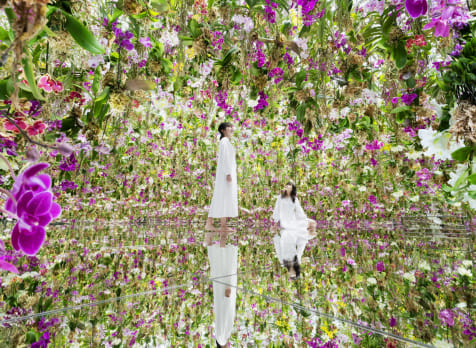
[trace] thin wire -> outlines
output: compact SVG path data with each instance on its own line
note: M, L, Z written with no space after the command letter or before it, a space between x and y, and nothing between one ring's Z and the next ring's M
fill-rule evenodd
M435 347L424 343L408 339L404 337L387 332L382 330L371 328L347 319L335 317L329 314L320 312L316 310L309 308L303 306L296 303L291 303L272 297L265 295L260 294L257 292L220 281L214 280L215 282L223 284L228 286L233 287L240 291L249 293L266 299L267 302L273 302L280 303L286 305L291 306L298 309L307 311L312 312L318 316L333 320L339 321L363 330L372 332L383 336L390 337L399 341L416 345L422 347L431 348L435 348Z
M91 302L74 306L65 307L53 310L37 313L27 315L19 317L9 319L1 321L0 325L2 325L34 318L47 316L53 314L75 310L87 307L92 307L103 304L111 302L116 302L120 300L143 296L152 295L162 292L172 290L193 286L196 283L201 283L210 281L214 281L218 279L240 274L240 272L235 272L235 273L227 275L211 278L201 277L202 279L198 281L193 281L177 285L170 286L160 289L147 291L126 295L116 297L98 301Z

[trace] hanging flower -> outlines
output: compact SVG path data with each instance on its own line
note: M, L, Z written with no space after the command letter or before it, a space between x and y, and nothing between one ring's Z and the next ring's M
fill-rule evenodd
M405 3L405 7L407 11L412 18L417 18L425 14L426 14L428 8L426 0L406 0Z
M13 248L18 251L21 250L28 255L35 255L38 251L43 243L45 238L45 228L51 221L59 216L61 212L61 208L57 203L53 202L53 196L50 191L51 183L51 179L49 175L45 174L36 175L41 171L49 167L48 163L38 163L28 168L17 177L14 184L11 192L16 201L11 198L6 201L5 209L18 217L18 222L14 227L12 233L11 240Z

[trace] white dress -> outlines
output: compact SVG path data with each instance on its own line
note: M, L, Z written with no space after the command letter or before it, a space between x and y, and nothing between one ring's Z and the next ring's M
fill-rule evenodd
M219 145L218 158L214 190L208 216L212 218L233 217L238 217L238 192L236 168L235 151L231 143L227 137L223 137L220 141ZM231 183L226 180L226 175L231 175L232 179Z
M217 245L207 246L210 265L210 278L221 277L213 282L214 311L215 321L215 333L216 339L220 345L225 345L228 341L233 329L234 319L235 319L236 295L238 257L238 247L229 245L222 249ZM221 283L230 284L231 290L230 298L225 296L226 285ZM228 275L224 277L221 276Z
M313 238L309 233L308 228L310 220L307 217L301 206L297 197L295 198L295 202L293 203L291 198L282 198L280 194L277 198L272 218L275 223L279 222L281 227L281 236L274 236L274 243L277 255L281 263L285 260L293 260L296 255L300 264L301 262L301 258L308 240Z

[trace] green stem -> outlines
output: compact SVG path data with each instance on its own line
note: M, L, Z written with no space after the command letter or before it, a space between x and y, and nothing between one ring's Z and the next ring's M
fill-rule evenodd
M11 175L14 180L16 179L16 177L10 163L9 162L2 154L0 154L0 158L6 163L9 169Z

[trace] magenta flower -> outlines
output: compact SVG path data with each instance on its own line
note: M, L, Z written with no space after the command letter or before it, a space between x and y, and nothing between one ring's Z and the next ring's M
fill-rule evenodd
M376 267L377 271L382 272L385 270L385 265L383 261L379 261L376 265Z
M417 94L413 93L411 94L403 94L401 98L401 100L404 104L409 105L417 98Z
M441 20L441 18L433 18L431 23L426 24L423 28L425 30L433 28L435 28L435 29L434 33L435 37L448 37L449 35L449 22L446 20Z
M412 18L417 18L427 13L427 1L425 0L406 0L405 2L405 6L407 10L407 11Z
M392 317L389 319L389 323L390 327L395 327L397 323L397 322L396 318Z
M454 319L455 315L452 310L448 309L444 309L439 313L438 317L442 322L451 327L454 326Z
M45 174L36 175L41 171L49 167L48 163L39 163L29 167L17 177L13 186L11 192L16 202L9 198L5 205L5 209L18 217L18 222L14 227L12 233L11 240L13 248L18 251L21 250L28 255L35 255L38 251L43 243L45 238L45 226L60 215L61 209L59 205L53 201L53 196L50 191L51 183L51 179L49 175Z
M378 204L377 198L373 195L370 195L368 199L371 204L374 205Z

